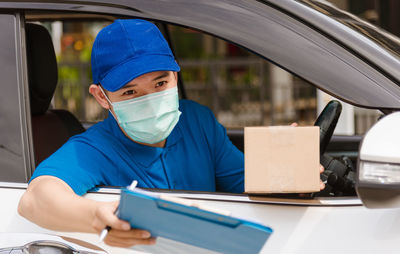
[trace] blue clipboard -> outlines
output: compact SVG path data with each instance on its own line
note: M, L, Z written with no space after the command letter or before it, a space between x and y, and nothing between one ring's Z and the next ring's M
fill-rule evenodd
M119 209L119 217L123 220L130 222L132 228L144 229L150 232L153 237L162 237L219 252L228 253L258 253L273 232L271 228L263 225L230 216L188 205L171 201L155 195L148 195L145 191L134 189L135 190L122 189Z

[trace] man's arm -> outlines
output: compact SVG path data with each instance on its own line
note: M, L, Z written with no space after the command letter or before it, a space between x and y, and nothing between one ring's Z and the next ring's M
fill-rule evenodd
M103 228L108 224L112 229L105 240L106 244L122 247L128 247L137 244L155 244L154 240L147 231L135 229L130 229L129 223L118 219L114 212L118 206L118 202L102 202L86 199L75 194L73 190L63 181L58 178L51 176L41 176L34 179L29 185L27 190L21 198L18 209L19 214L42 227L58 231L74 231L94 233L100 233Z
M21 215L30 220L43 227L55 230L69 231L96 232L93 224L96 210L98 205L96 201L85 199L75 194L71 188L63 181L53 176L40 176L33 180L29 185L27 190L22 197L19 204L18 211Z

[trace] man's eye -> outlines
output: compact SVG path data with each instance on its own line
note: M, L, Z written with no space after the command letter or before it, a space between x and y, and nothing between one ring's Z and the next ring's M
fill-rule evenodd
M133 90L130 90L126 91L122 94L125 95L131 95L135 93L135 91Z
M157 83L156 86L156 87L160 87L167 83L166 81L161 81Z

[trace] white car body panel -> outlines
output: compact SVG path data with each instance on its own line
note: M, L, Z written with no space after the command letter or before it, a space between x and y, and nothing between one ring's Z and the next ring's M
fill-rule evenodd
M304 253L399 253L398 244L400 240L400 211L396 209L366 209L358 199L339 199L333 202L327 200L318 204L305 205L300 202L296 205L290 204L273 204L273 199L268 204L226 201L198 200L197 202L220 209L231 211L233 216L237 216L260 222L273 228L274 232L262 249L261 253L281 253L285 254ZM8 187L0 187L0 199L3 204L1 209L0 232L48 233L76 238L96 245L111 253L142 253L137 251L128 249L114 248L98 242L98 235L94 234L55 232L42 228L26 220L17 213L17 208L19 200L25 190L26 184L9 184ZM137 249L150 251L154 253L167 253L164 244L169 244L169 253L182 253L182 246L172 244L167 241L160 240L155 247L147 248L143 246ZM86 198L102 201L110 201L119 199L118 190L112 190L99 193L88 193ZM193 248L190 253L204 253L199 249ZM171 195L183 196L175 193ZM198 194L191 194L192 198Z

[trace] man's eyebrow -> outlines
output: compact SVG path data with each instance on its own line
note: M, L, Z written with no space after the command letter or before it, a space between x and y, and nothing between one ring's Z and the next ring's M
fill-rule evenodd
M123 87L121 88L124 89L129 88L137 86L137 84L128 84Z
M164 73L157 77L153 79L153 81L164 78L168 76L169 76L169 72L164 72Z
M169 76L169 72L165 72L163 73L159 76L158 76L151 81L153 81L164 78L168 76ZM123 87L120 89L124 89L134 87L138 85L136 84L128 84Z

